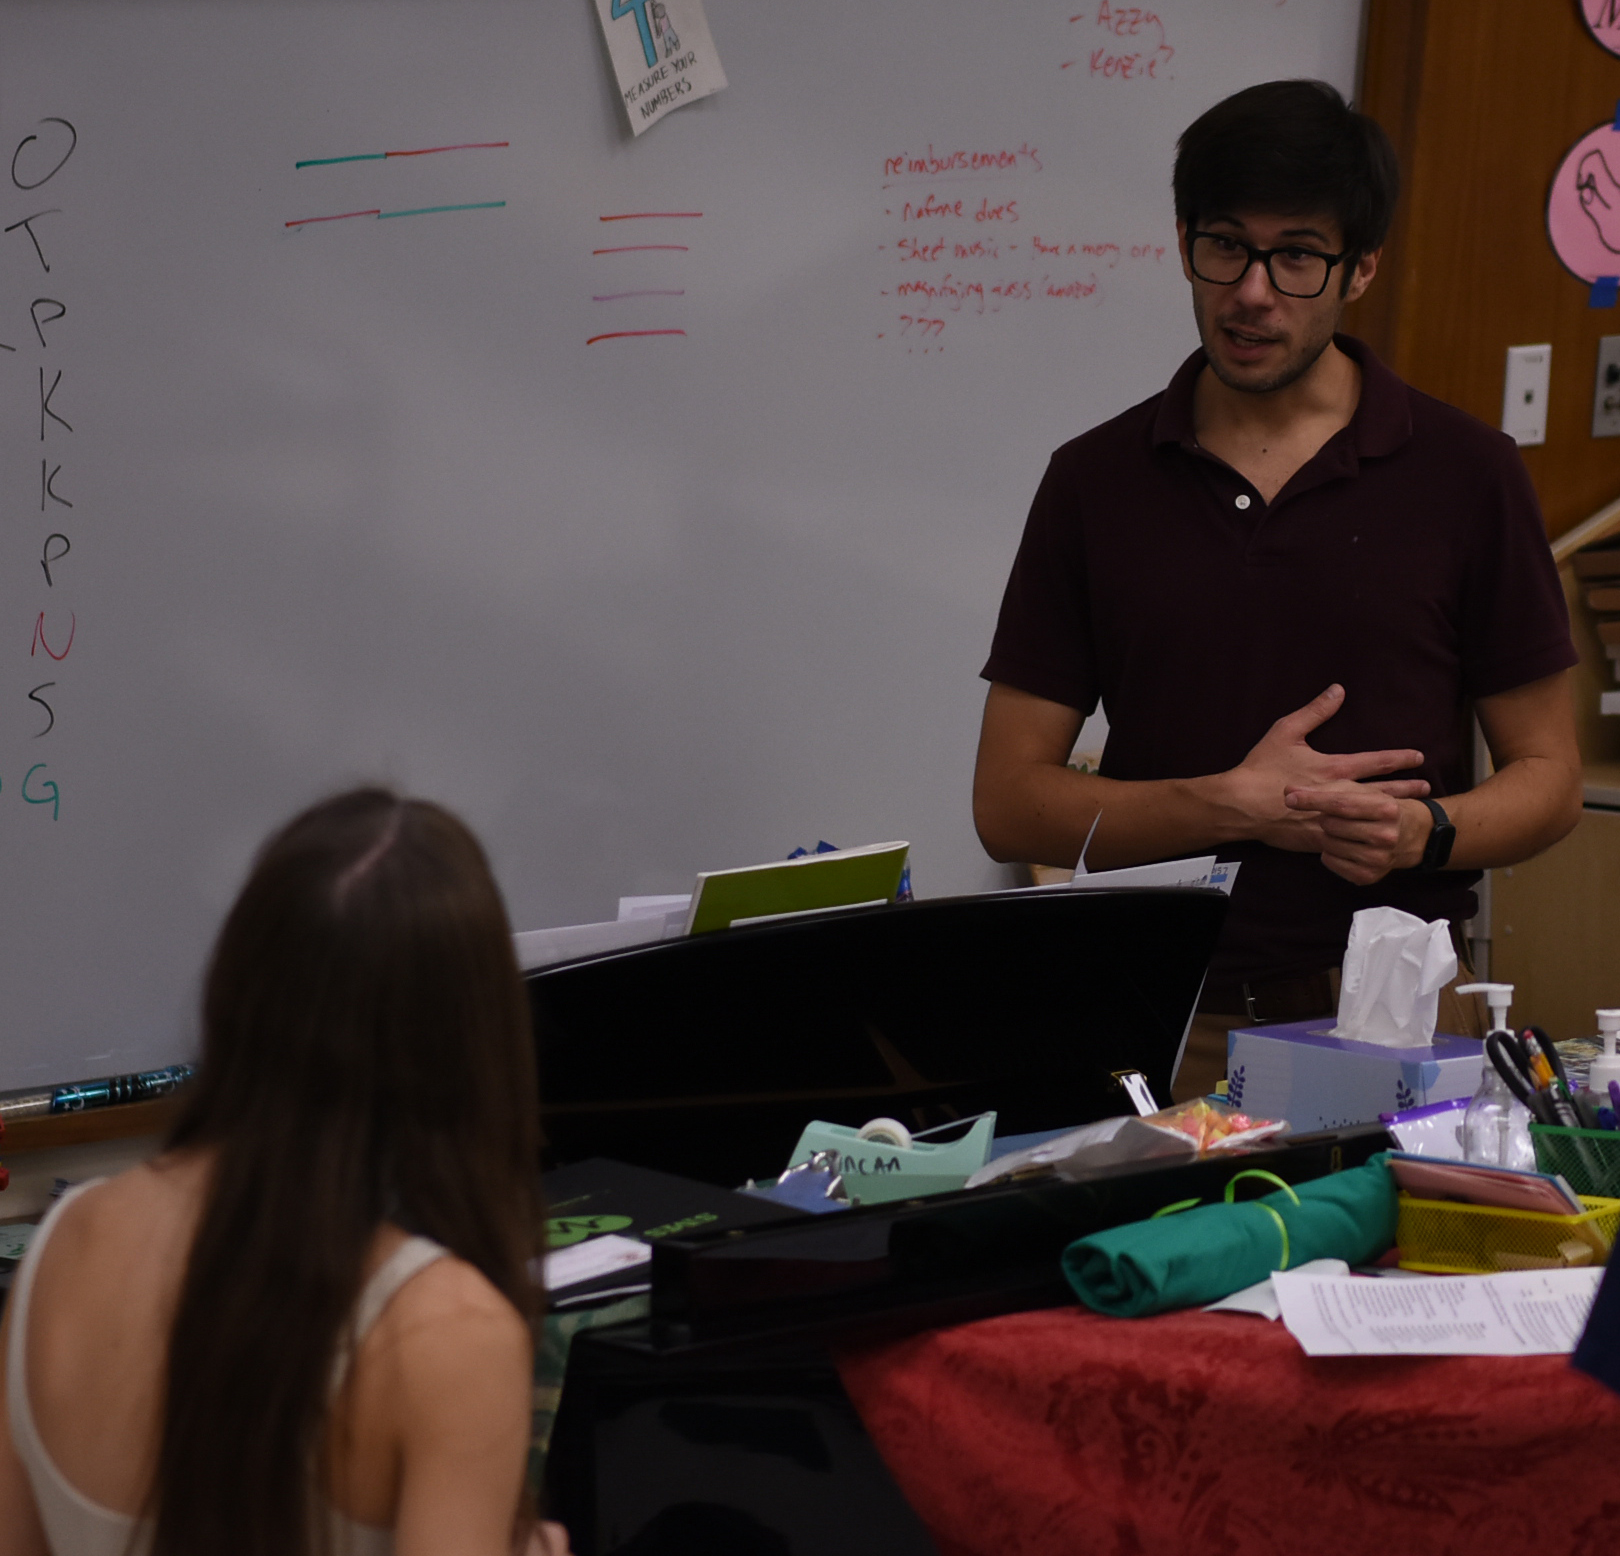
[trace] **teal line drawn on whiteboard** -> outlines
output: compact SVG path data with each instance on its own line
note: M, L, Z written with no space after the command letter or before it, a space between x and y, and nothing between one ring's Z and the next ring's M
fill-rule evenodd
M55 781L49 779L42 781L41 787L50 789L50 794L36 796L29 792L30 781L35 773L45 767L46 763L38 763L28 769L24 777L21 790L23 799L30 804L51 804L53 808L53 820L59 820L59 788Z
M331 157L303 159L295 162L295 169L365 160L378 160L435 155L453 151L509 148L509 141L483 143L463 143L451 145L386 151L382 153L352 154Z
M378 219L470 210L504 207L508 202L501 200L451 205L405 210L380 212Z
M317 166L323 166L363 160L385 160L388 153L373 153L371 154L356 154L336 157L304 159L295 162L295 169Z

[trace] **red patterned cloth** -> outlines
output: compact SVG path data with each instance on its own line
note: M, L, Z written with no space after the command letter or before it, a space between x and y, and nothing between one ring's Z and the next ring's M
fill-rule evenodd
M1185 1312L1140 1319L1112 1319L1074 1308L1016 1314L841 1355L842 1379L883 1457L945 1556L1287 1556L1320 1550L1335 1556L1510 1556L1608 1556L1620 1543L1620 1399L1562 1358L1307 1358L1282 1324L1242 1315Z

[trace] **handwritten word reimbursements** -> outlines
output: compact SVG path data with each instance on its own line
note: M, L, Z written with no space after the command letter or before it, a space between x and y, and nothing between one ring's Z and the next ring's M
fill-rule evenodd
M72 487L69 438L75 427L69 416L63 369L52 364L53 346L60 350L60 328L69 308L58 296L34 296L23 318L0 321L0 347L37 387L38 519L13 531L25 551L34 596L8 630L13 654L29 643L20 667L10 659L4 720L0 720L0 814L12 811L57 820L61 811L61 789L48 760L50 738L59 728L58 708L67 689L65 666L78 632L76 614L64 597L70 589ZM9 260L14 270L38 271L37 291L57 291L50 281L60 229L60 185L47 191L77 150L77 129L66 119L47 116L14 144L9 166L13 193L1 227L14 246ZM37 440L32 407L25 426L11 429L29 443Z
M899 152L884 158L881 189L888 239L879 245L882 309L877 337L920 356L942 352L962 324L1039 305L1100 306L1114 277L1121 272L1176 262L1167 237L1090 234L1068 229L1078 223L1049 222L1040 197L1040 176L1045 170L1039 149L1025 141L1017 146Z

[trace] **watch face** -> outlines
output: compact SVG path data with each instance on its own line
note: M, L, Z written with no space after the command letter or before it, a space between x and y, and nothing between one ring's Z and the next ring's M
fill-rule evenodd
M1420 867L1425 870L1438 870L1444 868L1449 859L1456 833L1455 827L1438 804L1427 802L1435 821L1425 848Z

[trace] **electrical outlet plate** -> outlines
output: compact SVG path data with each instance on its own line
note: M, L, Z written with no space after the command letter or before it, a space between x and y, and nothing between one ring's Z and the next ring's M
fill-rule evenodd
M1508 347L1504 389L1502 430L1522 446L1537 445L1545 443L1547 405L1550 377L1551 344Z
M1593 410L1592 436L1596 438L1607 437L1620 437L1620 334L1601 337L1599 344Z

